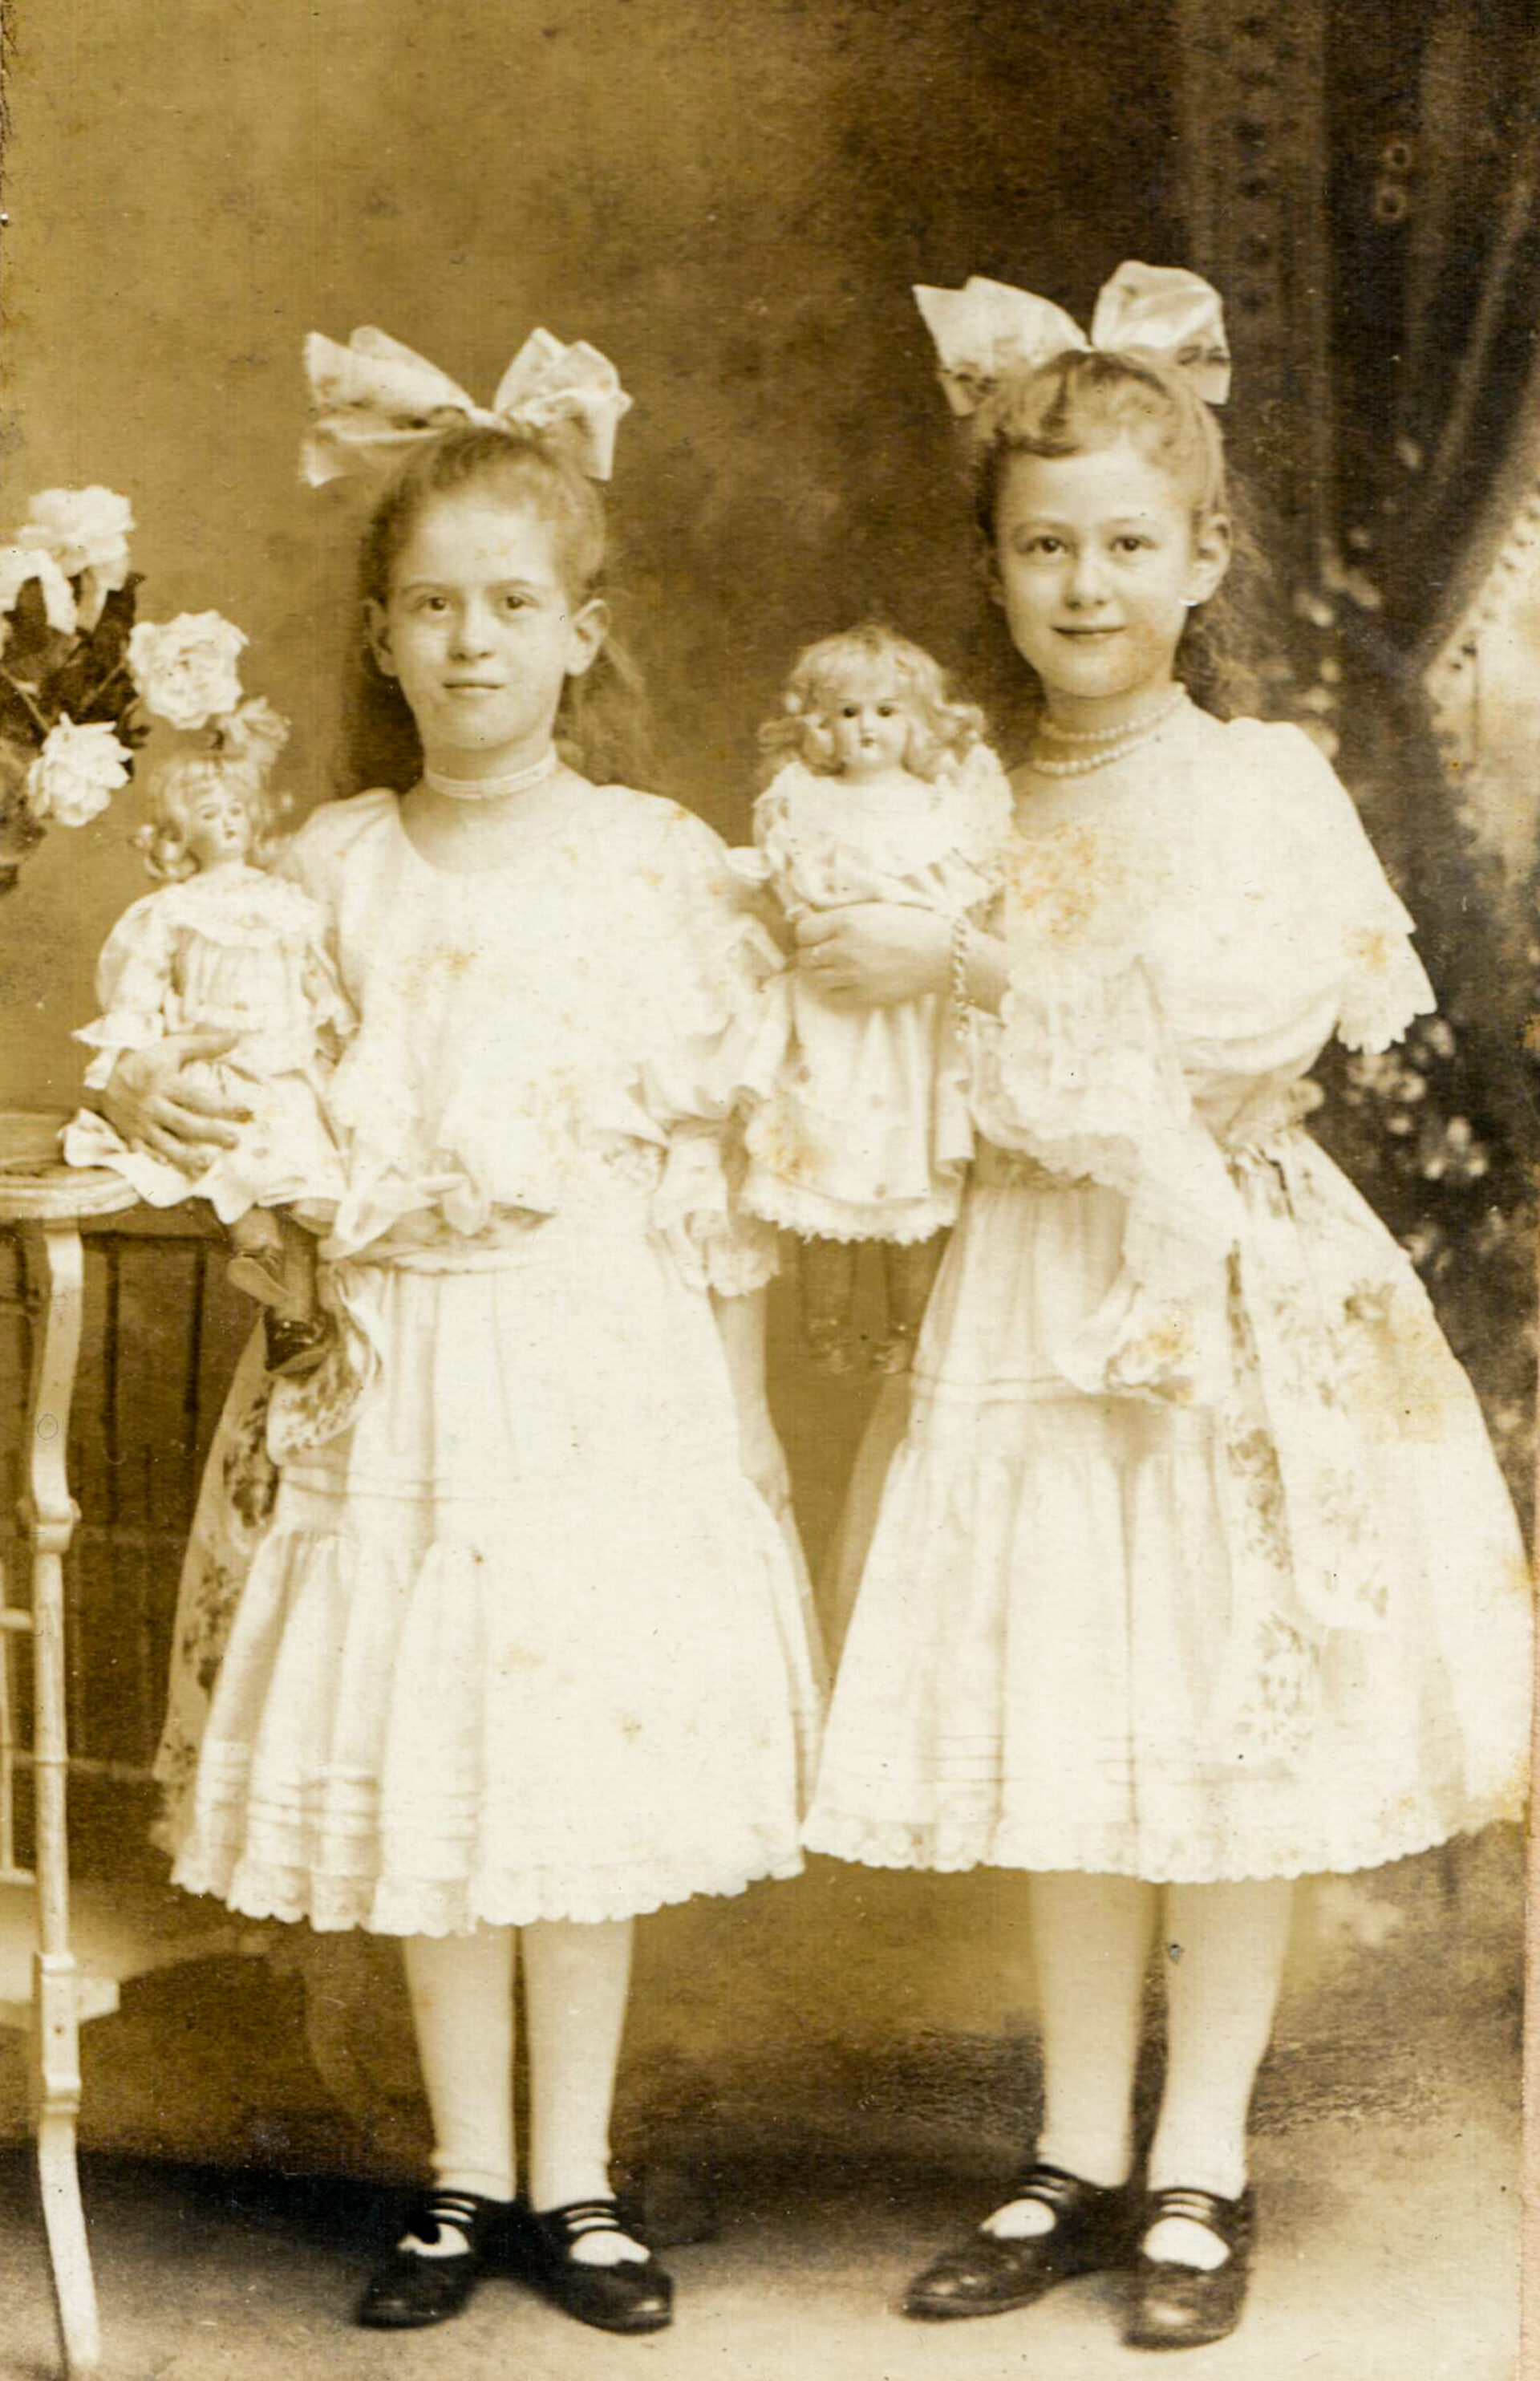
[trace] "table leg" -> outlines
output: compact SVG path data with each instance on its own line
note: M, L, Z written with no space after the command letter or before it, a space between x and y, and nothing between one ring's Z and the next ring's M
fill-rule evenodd
M34 1316L23 1517L31 1552L35 1718L34 1760L39 1947L34 1973L33 2076L37 2128L37 2163L64 2372L75 2381L96 2373L102 2354L99 2318L79 2183L75 2134L80 2098L79 2000L69 1933L63 1565L79 1516L67 1486L66 1463L70 1410L81 1330L83 1252L75 1222L22 1225L29 1276L40 1297Z

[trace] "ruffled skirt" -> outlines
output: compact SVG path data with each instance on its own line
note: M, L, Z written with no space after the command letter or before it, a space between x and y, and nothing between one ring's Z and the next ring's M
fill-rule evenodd
M807 1840L813 1849L875 1865L1079 1870L1193 1881L1351 1869L1382 1863L1522 1810L1528 1743L1530 1597L1520 1536L1472 1389L1436 1327L1407 1261L1334 1167L1302 1134L1268 1228L1297 1232L1317 1279L1338 1283L1332 1339L1319 1348L1322 1428L1351 1441L1346 1477L1316 1469L1317 1508L1291 1515L1243 1301L1233 1314L1238 1394L1223 1412L1072 1392L1053 1361L1117 1277L1123 1202L1086 1184L1001 1179L972 1187L934 1296L917 1357L910 1426L888 1471L839 1672ZM1290 1520L1315 1544L1333 1532L1341 1554L1342 1626L1314 1625L1285 1589Z
M489 1923L611 1919L797 1871L799 1815L819 1716L818 1669L803 1580L788 1535L740 1471L729 1385L711 1306L654 1235L557 1218L530 1232L489 1271L371 1270L370 1299L383 1361L348 1430L285 1461L243 1583L206 1559L178 1615L178 1657L213 1689L195 1734L196 1678L177 1693L161 1762L176 1881L250 1913L397 1934L445 1934ZM260 1455L236 1416L211 1457L204 1505L261 1500ZM222 1659L197 1606L200 1592L234 1604ZM238 1544L240 1514L201 1515L202 1543Z

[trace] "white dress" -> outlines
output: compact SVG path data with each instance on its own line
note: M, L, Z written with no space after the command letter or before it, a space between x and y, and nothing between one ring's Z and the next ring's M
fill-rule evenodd
M1315 1095L1303 1075L1334 1031L1352 1048L1382 1049L1433 1003L1409 930L1339 782L1300 730L1211 718L1189 705L1136 760L1064 781L1025 775L1001 914L1011 974L1002 1017L975 1021L975 1113L984 1146L917 1349L911 1424L888 1473L837 1682L807 1842L870 1864L1094 1871L1191 1881L1353 1869L1398 1858L1522 1809L1528 1737L1530 1593L1518 1528L1474 1399L1407 1257L1300 1123Z
M235 1146L215 1151L197 1173L126 1144L104 1117L82 1110L66 1129L62 1150L69 1164L116 1170L148 1203L164 1207L195 1195L208 1200L222 1222L232 1222L255 1205L305 1203L324 1215L342 1191L342 1161L325 1117L326 1043L349 1031L352 1020L325 948L325 914L299 885L261 870L243 865L201 873L141 897L116 923L100 957L97 986L104 1014L74 1036L101 1054L85 1071L88 1087L103 1088L120 1056L174 1033L203 1028L229 1031L237 1037L225 1057L194 1062L186 1071L189 1082L252 1112Z
M798 1820L819 1706L803 1581L776 1519L741 1471L730 1383L707 1288L751 1290L774 1268L769 1235L734 1215L721 1092L758 975L776 956L738 903L718 842L697 818L654 797L560 778L529 799L522 847L508 865L474 876L433 868L407 839L394 794L373 793L323 808L294 840L288 862L327 912L360 1026L333 1087L350 1153L349 1187L323 1288L343 1321L341 1358L272 1394L267 1481L238 1396L211 1457L178 1616L171 1706L160 1762L176 1880L251 1913L414 1935L557 1918L607 1920L798 1868Z
M852 1007L824 1000L807 971L791 969L766 985L763 1022L747 1069L755 1104L745 1134L750 1161L743 1199L751 1212L801 1234L842 1239L923 1240L955 1220L972 1140L963 1057L947 1000L930 995L872 1008ZM908 775L870 787L790 764L781 770L755 804L756 851L733 856L745 873L770 885L788 919L862 902L897 902L955 916L985 901L995 886L990 862L1010 824L1009 785L989 748L977 745L954 775L932 781Z

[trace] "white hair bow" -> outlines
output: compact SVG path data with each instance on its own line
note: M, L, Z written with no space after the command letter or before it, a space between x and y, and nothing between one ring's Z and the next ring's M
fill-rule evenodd
M943 386L955 414L970 416L1005 372L1044 364L1066 351L1146 351L1180 366L1207 403L1221 405L1229 394L1230 364L1218 293L1191 270L1125 262L1097 295L1089 338L1068 313L1045 299L983 277L972 276L961 290L916 286L914 296L938 354Z
M532 331L502 377L490 408L477 407L458 385L427 360L375 327L355 329L346 347L313 332L306 338L304 357L315 418L302 446L301 475L315 487L341 475L385 470L422 441L464 425L513 428L549 434L591 479L605 482L611 474L617 424L631 403L608 359L584 341L565 345L543 328Z

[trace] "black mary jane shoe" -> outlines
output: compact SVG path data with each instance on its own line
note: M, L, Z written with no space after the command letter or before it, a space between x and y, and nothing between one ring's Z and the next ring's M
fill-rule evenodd
M1061 2280L1124 2265L1131 2254L1136 2198L1131 2186L1098 2187L1056 2167L1037 2163L1025 2171L1009 2189L1002 2205L1020 2199L1035 2200L1052 2211L1055 2220L1049 2230L1020 2238L1005 2238L982 2226L951 2249L944 2252L911 2280L903 2302L903 2314L914 2319L935 2321L989 2314L1028 2306Z
M662 2330L672 2322L673 2281L649 2249L645 2259L626 2258L610 2265L576 2260L571 2252L580 2241L599 2233L617 2233L645 2247L634 2227L623 2219L615 2198L595 2198L527 2215L519 2245L518 2273L553 2303L578 2321L616 2334L643 2334Z
M471 2193L434 2190L422 2197L411 2208L404 2237L368 2281L357 2305L356 2321L365 2328L416 2329L445 2321L460 2313L487 2265L510 2211L501 2204ZM436 2245L446 2226L465 2236L465 2250L443 2255L426 2255L408 2243L420 2241L425 2249Z
M1237 2328L1245 2299L1254 2235L1254 2195L1250 2187L1236 2199L1227 2199L1196 2188L1174 2187L1149 2193L1143 2211L1142 2240L1161 2221L1178 2217L1199 2224L1216 2235L1230 2253L1218 2266L1208 2270L1151 2256L1141 2247L1134 2263L1132 2302L1123 2337L1126 2346L1146 2350L1193 2348L1217 2341Z
M334 1338L329 1323L323 1319L283 1318L268 1307L263 1313L264 1358L266 1369L275 1376L287 1378L301 1377L316 1370L323 1363Z

